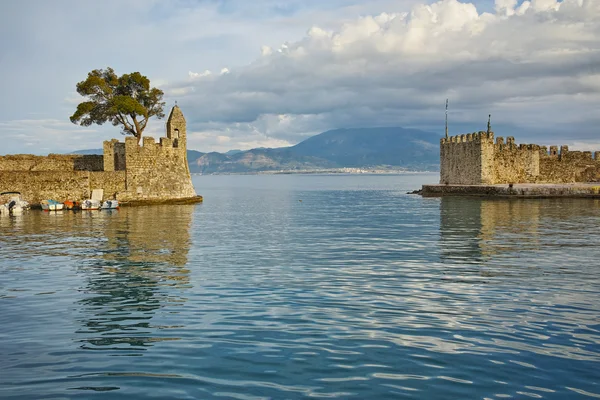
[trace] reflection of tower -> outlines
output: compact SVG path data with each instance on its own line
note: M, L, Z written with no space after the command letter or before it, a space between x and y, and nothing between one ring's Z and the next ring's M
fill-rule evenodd
M543 203L539 200L509 199L505 200L498 199L494 200L481 200L481 219L480 246L482 254L486 256L491 256L502 252L521 251L529 249L537 249L539 245L540 208Z
M472 263L479 262L481 257L479 245L479 235L481 227L481 215L480 210L481 200L475 198L463 197L442 197L440 205L440 228L441 232L440 253L442 261L451 261L465 263Z
M118 212L118 218L111 218L106 230L108 246L103 258L113 260L150 264L173 269L185 267L191 242L189 230L195 205L183 205L173 206L159 205L146 208L124 208Z
M441 256L443 260L464 263L480 262L500 253L507 253L539 248L539 229L541 212L540 208L546 204L541 200L497 199L463 198L458 197L446 197L441 199L440 219L441 239Z
M185 291L189 286L189 271L186 267L191 240L189 231L195 206L191 205L124 208L115 213L97 213L90 220L90 230L105 236L96 238L97 248L92 251L96 256L78 268L86 281L84 290L87 295L80 303L82 316L80 320L82 327L79 331L83 348L123 350L143 350L155 342L163 340L174 340L162 325L160 333L157 327L161 322L152 322L163 307L186 302Z

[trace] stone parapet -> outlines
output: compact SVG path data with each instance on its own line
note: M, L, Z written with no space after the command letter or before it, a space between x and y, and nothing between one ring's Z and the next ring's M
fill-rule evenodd
M514 137L497 137L494 144L494 132L477 132L469 134L455 136L441 139L440 152L440 184L478 185L487 184L518 183L562 183L600 181L600 152L578 151L570 151L567 145L546 147L535 144L516 144Z
M79 171L102 171L104 168L104 163L103 156L97 155L71 155L51 154L47 156L39 156L23 154L21 155L14 155L0 156L0 171L49 171L64 172L76 170Z
M66 200L82 200L90 197L91 189L104 189L105 199L115 198L137 204L144 203L168 202L183 199L198 200L191 178L187 161L185 120L180 110L176 105L171 112L167 125L167 137L160 138L158 143L153 137L143 137L141 147L135 137L126 137L124 143L115 139L103 142L103 155L51 155L47 156L17 155L0 157L0 191L20 191L26 201L36 204L45 199Z
M459 196L494 197L523 198L554 198L558 197L571 198L600 198L600 183L576 183L572 184L508 184L486 185L423 185L421 194L425 197Z

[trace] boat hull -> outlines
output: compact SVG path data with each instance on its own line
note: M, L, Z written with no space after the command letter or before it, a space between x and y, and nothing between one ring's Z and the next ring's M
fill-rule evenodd
M111 209L115 209L119 208L119 204L117 200L107 200L102 203L101 209L106 210Z
M62 204L42 204L42 210L47 211L59 211L64 209L64 205Z
M100 209L101 205L102 204L98 201L94 200L86 200L81 203L81 209L84 210L96 210Z

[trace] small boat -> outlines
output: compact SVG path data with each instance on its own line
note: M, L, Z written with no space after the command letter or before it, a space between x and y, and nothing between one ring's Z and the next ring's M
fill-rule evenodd
M77 201L70 200L66 200L63 204L65 209L70 210L80 209L81 207L81 203Z
M115 209L119 208L119 204L117 200L107 200L103 202L101 206L101 209L105 210L106 209Z
M30 207L29 203L21 198L21 192L12 191L4 192L0 193L0 196L4 196L6 195L10 196L8 203L5 204L6 208L8 208L9 213L16 214L20 214L24 211L29 209Z
M63 210L64 206L64 204L59 202L55 200L49 199L51 200L45 200L41 201L41 204L42 210L47 211L56 211Z
M15 202L16 201L12 201L8 203L9 212L13 214L13 215L18 214L22 214L22 213L25 209L20 204Z
M100 201L96 200L89 199L87 200L82 201L81 205L81 209L84 210L99 210L102 204Z
M102 205L103 193L103 189L93 189L92 192L91 199L87 199L81 202L81 209L84 210L95 210L100 209Z

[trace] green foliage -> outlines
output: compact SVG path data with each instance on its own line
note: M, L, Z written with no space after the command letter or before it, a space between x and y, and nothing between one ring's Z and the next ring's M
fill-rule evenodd
M138 72L117 76L111 67L105 70L97 69L90 72L86 80L80 82L76 85L78 93L88 99L79 104L76 111L70 118L71 122L85 126L96 124L101 125L109 120L114 126L121 126L122 133L135 136L140 141L143 132L150 118L155 116L160 119L165 116L163 109L165 104L162 100L163 91L156 88L151 88L149 79Z

